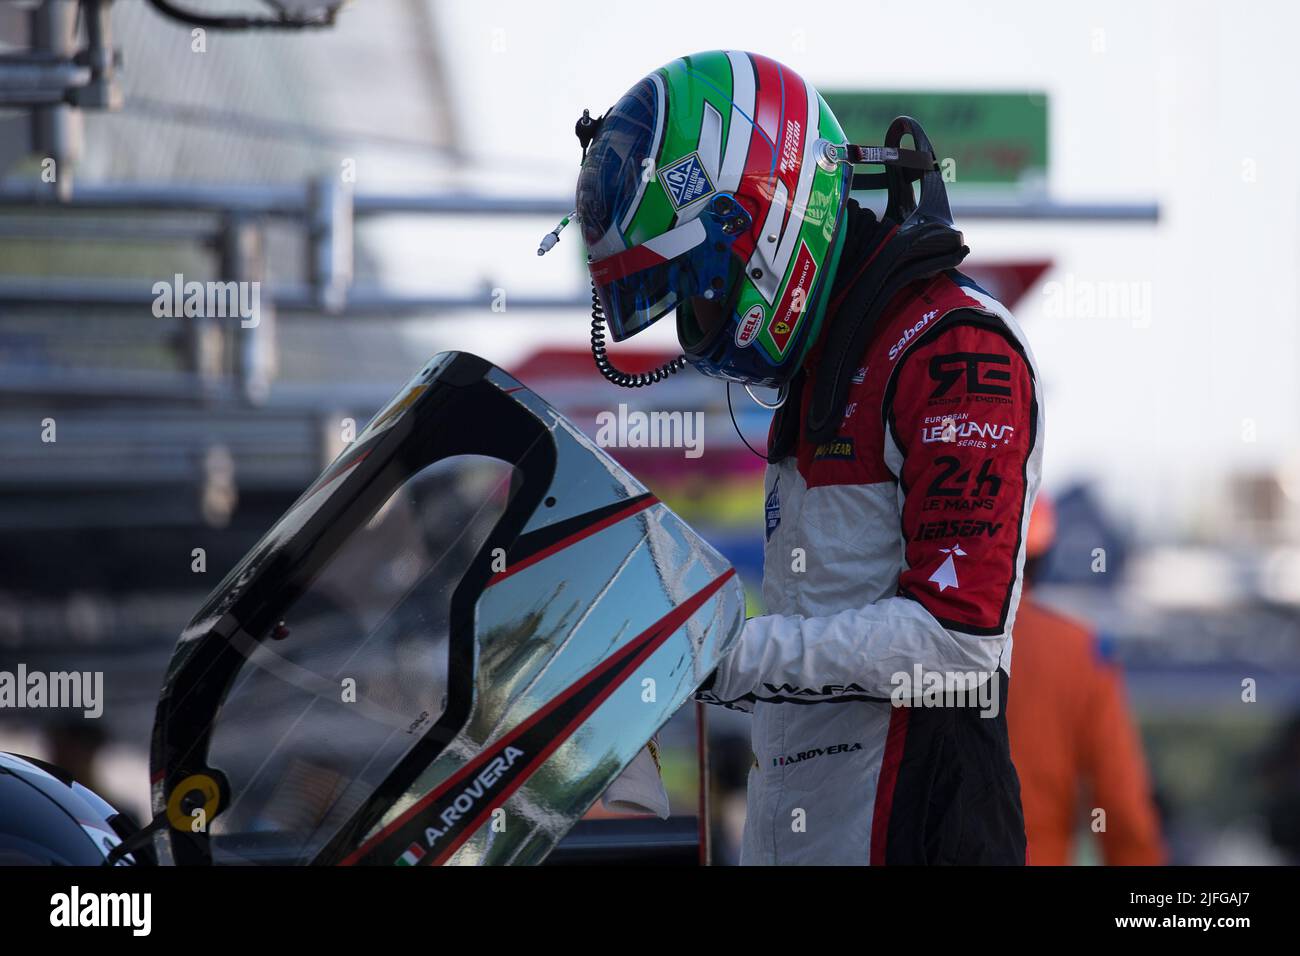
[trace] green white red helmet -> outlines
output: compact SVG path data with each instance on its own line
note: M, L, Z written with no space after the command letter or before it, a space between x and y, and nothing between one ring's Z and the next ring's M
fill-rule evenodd
M676 59L639 82L602 118L579 175L576 198L595 291L615 342L630 337L674 310L686 361L707 375L751 384L778 386L790 380L820 331L843 236L853 166L837 158L847 140L838 122L818 92L792 70L768 58L745 52L713 51Z

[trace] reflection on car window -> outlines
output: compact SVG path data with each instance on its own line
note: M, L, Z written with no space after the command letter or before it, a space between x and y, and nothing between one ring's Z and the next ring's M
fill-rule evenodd
M231 784L231 804L212 824L214 862L309 862L444 711L447 684L449 607L457 584L508 504L515 469L504 461L476 456L459 456L431 464L402 485L362 528L358 529L251 653L218 717L209 752L211 766L224 770Z

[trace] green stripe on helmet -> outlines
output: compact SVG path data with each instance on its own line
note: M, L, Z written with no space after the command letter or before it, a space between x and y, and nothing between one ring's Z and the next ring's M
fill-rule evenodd
M730 130L733 88L730 62L725 53L713 52L681 58L656 71L666 91L665 114L659 120L665 125L658 154L645 174L654 176L654 182L648 183L641 201L629 224L626 236L629 245L638 244L663 233L675 224L677 212L657 174L658 170L666 168L699 149L705 101L717 109L722 121L720 147L724 152Z

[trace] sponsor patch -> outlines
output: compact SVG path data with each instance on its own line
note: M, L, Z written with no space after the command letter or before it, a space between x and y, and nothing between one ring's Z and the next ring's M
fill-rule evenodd
M915 541L925 541L953 537L995 537L1005 523L980 520L936 520L922 523L910 540Z
M854 683L842 685L830 684L815 688L801 687L787 683L777 684L764 682L760 686L762 692L759 696L760 699L821 698L832 698L852 696L867 696L866 688Z
M904 330L903 334L897 342L890 349L888 355L890 361L894 361L912 339L921 332L934 317L939 314L937 310L931 310L923 315L914 325Z
M1011 388L1003 383L1011 382L1011 357L1007 354L958 352L933 356L929 364L929 378L938 384L929 397L935 399L944 398L958 381L963 383L966 396L1010 397L1012 393Z
M805 751L783 755L779 755L773 758L773 766L784 766L802 762L824 756L852 752L862 750L861 742L855 742L850 744L841 744L815 748Z
M794 331L802 319L817 271L817 266L806 244L802 242L791 273L791 279L773 314L768 331L779 357L783 357L788 347Z
M957 543L951 547L939 549L946 557L932 575L928 578L929 582L936 584L941 593L950 587L960 588L954 559L958 556L965 556L966 552Z
M929 416L924 420L921 430L922 443L951 443L963 447L995 448L1010 443L1016 429L1010 424L998 424L969 419L967 412L948 416Z
M780 523L779 476L765 501L765 520L766 528L764 532L768 541Z
M678 210L714 192L714 187L707 174L697 153L693 152L658 172L658 177L674 206Z
M762 327L765 316L763 306L756 304L748 309L741 319L737 327L735 335L735 342L738 347L747 347L754 341Z
M996 506L998 500L994 497L952 498L933 497L924 499L921 507L921 511L933 511L952 512L966 514L978 511L992 511Z
M972 498L996 498L1000 493L1002 477L992 471L993 458L985 458L977 473L972 477L972 467L963 468L963 461L957 457L944 455L935 459L936 475L925 492L926 497L941 497L956 498L968 496Z
M854 440L852 437L840 436L828 442L823 443L816 448L814 455L814 460L853 460L855 456Z

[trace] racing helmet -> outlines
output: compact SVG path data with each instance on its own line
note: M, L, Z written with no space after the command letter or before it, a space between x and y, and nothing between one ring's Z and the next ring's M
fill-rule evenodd
M135 854L113 851L137 828L130 819L88 788L78 783L57 767L33 758L0 752L0 866L36 866L53 865L94 866L105 865L112 854L114 862L129 865L139 862Z
M594 336L603 319L614 341L627 340L674 310L684 361L708 376L773 388L789 382L818 336L843 239L853 166L836 158L847 145L844 131L820 94L794 71L765 56L735 51L711 51L676 59L635 84L604 117L579 121L579 139L590 136L576 187L576 216L581 225L594 292L593 349L599 367L603 353Z

